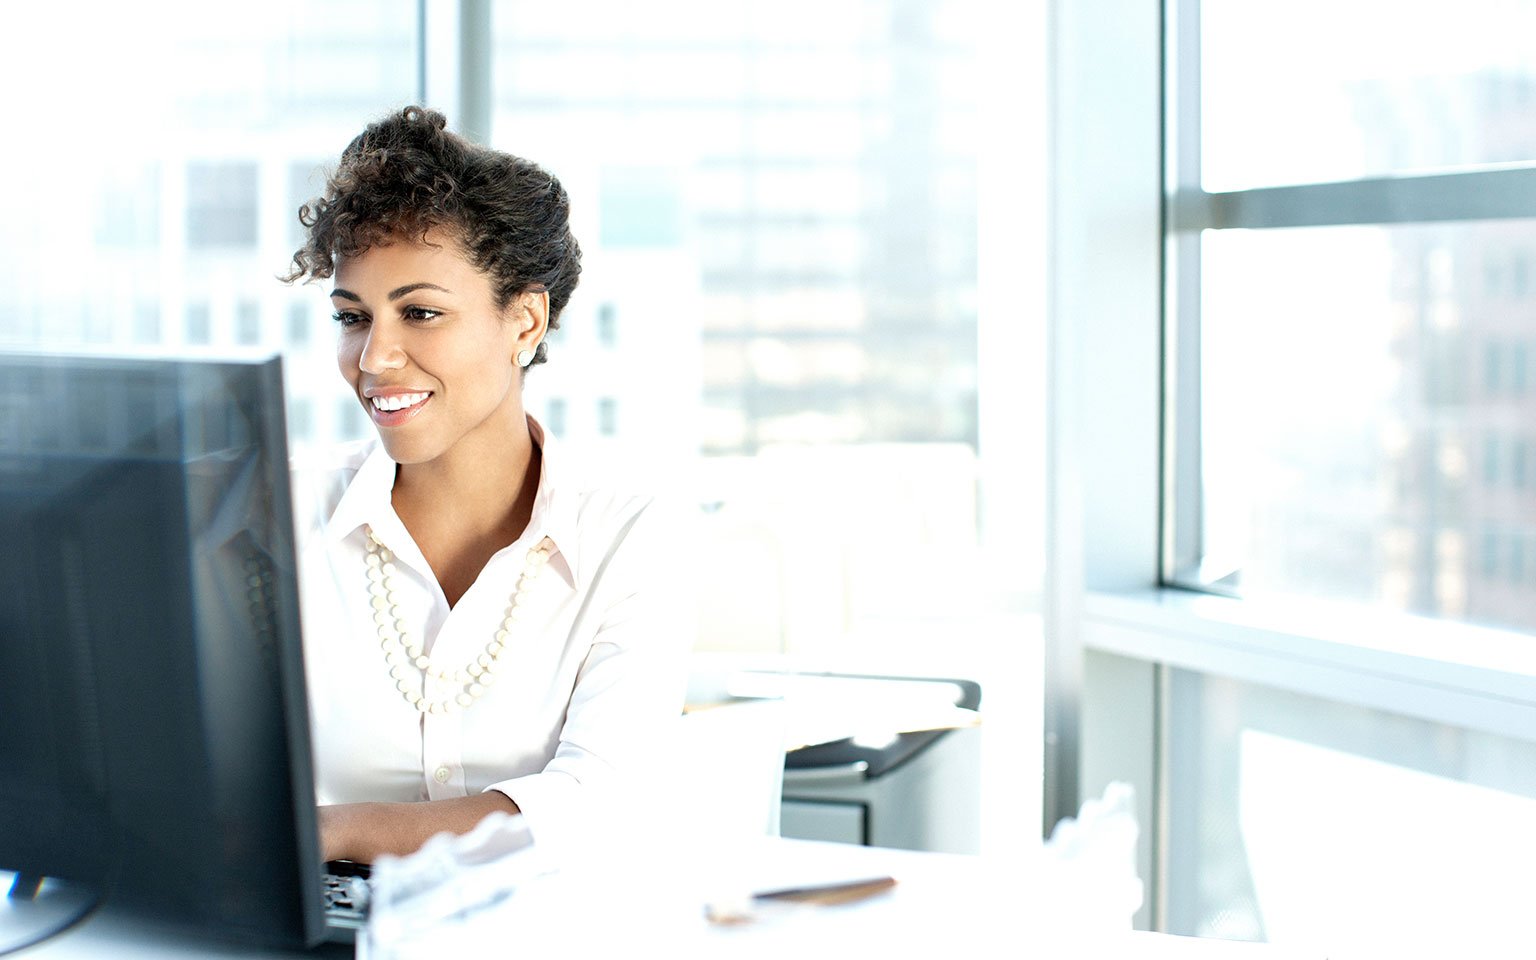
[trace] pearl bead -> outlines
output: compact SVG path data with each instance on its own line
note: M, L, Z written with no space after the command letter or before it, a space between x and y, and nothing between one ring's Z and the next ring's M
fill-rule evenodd
M440 715L471 706L494 681L514 627L523 617L522 604L552 550L552 542L547 537L529 553L508 605L504 620L483 652L462 667L452 669L434 666L421 641L410 633L405 611L391 579L398 571L394 562L395 554L380 543L371 528L365 528L368 537L365 560L370 602L389 673L405 701L422 714ZM429 701L412 687L406 663L413 664L425 680L460 686L460 692L446 699ZM263 581L253 575L249 585L256 588ZM261 591L253 590L253 601Z

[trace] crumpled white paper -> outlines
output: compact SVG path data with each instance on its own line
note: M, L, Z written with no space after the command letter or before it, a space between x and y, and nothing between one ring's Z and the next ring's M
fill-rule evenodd
M405 960L409 958L454 956L459 949L485 945L484 921L496 915L496 906L555 870L535 843L523 817L498 812L485 817L470 833L459 836L444 833L432 838L418 851L406 857L383 856L373 865L368 927L357 942L357 957L372 960Z
M1065 818L1057 823L1043 849L1041 893L1049 900L1041 914L1064 927L1086 931L1130 930L1134 913L1143 905L1144 884L1137 874L1137 843L1139 832L1135 814L1134 787L1119 781L1109 783L1101 797L1087 799L1076 818Z

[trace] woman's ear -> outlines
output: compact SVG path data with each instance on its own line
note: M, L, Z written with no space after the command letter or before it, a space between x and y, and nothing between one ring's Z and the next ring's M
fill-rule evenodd
M519 366L527 366L528 362L522 361L525 356L531 360L548 331L549 307L549 296L547 291L528 291L518 296L513 321L518 326L518 335L514 345L515 357Z

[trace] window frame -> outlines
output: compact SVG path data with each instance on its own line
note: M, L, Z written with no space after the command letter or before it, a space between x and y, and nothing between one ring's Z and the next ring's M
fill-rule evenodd
M1170 0L1129 9L1114 0L1054 0L1050 15L1051 55L1047 507L1044 832L1115 778L1134 784L1142 832L1138 867L1148 889L1136 926L1163 930L1167 914L1169 691L1171 670L1186 669L1527 740L1536 740L1536 643L1523 633L1321 603L1304 610L1209 594L1170 584L1176 558L1196 555L1199 529L1176 529L1172 516L1199 516L1198 468L1199 449L1200 383L1181 372L1198 369L1199 242L1202 230L1536 217L1536 165L1469 168L1465 171L1207 193L1200 185L1198 82L1199 0Z

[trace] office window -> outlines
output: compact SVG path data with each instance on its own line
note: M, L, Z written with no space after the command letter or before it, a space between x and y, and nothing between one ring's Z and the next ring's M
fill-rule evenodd
M1501 344L1491 341L1484 344L1483 355L1483 369L1484 389L1487 394L1497 394L1503 390L1503 376L1504 358Z
M596 318L596 333L598 341L603 347L612 348L617 344L617 312L615 306L610 302L605 302L599 305Z
M305 301L295 301L288 306L286 339L288 344L295 347L303 347L310 342L312 335L312 326L320 321L314 317L315 311L312 303Z
M668 0L657 8L595 2L591 18L550 18L535 4L517 0L496 7L498 86L496 138L546 163L597 208L591 245L609 273L635 276L606 301L630 331L648 328L645 302L661 290L674 301L664 338L684 342L697 338L710 355L732 353L745 378L714 395L723 415L701 418L696 443L707 455L751 456L831 409L841 427L809 435L845 442L977 443L975 297L979 86L973 68L980 40L978 5L968 0L933 3L881 0L835 15L822 6L805 7L817 30L785 33L786 12ZM761 334L787 328L803 332L787 344L793 353L835 330L860 354L856 388L821 377L755 377ZM641 363L627 389L653 393L672 383ZM636 416L623 429L661 427L659 419ZM701 298L731 304L726 311L693 309ZM536 148L520 136L535 125L541 132ZM608 343L604 313L599 312L598 341ZM674 401L696 408L697 392ZM666 151L639 148L661 140Z
M160 240L160 201L159 164L139 165L129 163L122 166L110 165L103 172L97 209L96 243L103 247L128 249L156 245Z
M1528 675L1515 649L1536 633L1536 607L1530 604L1536 500L1529 496L1525 345L1536 332L1528 251L1536 248L1536 171L1528 93L1536 82L1536 56L1507 32L1536 24L1536 6L1475 1L1452 10L1394 10L1359 0L1288 7L1284 14L1235 0L1169 0L1165 289L1168 484L1158 585L1229 597L1209 635L1226 658L1253 637L1232 623L1272 632L1275 671L1180 656L1169 642L1150 641L1141 655L1160 662L1158 776L1167 790L1161 902L1170 932L1388 951L1455 942L1476 922L1478 939L1495 937L1536 850L1529 726L1492 717ZM1454 707L1427 703L1476 649L1484 675ZM1375 679L1411 662L1412 691L1380 695ZM1341 888L1352 890L1347 923L1338 907ZM1384 652L1392 668L1352 659Z
M1261 11L1243 0L1209 0L1199 5L1203 186L1213 191L1355 179L1530 161L1531 132L1530 105L1506 92L1529 84L1536 71L1536 53L1521 39L1536 28L1536 6L1485 0L1389 15L1373 0L1307 0Z
M88 306L83 313L84 328L82 337L87 344L104 344L112 342L115 337L115 315L117 311Z
M1525 859L1477 855L1472 851L1536 852L1536 743L1438 724L1205 675L1176 670L1172 684L1180 733L1172 742L1170 781L1179 839L1194 855L1174 858L1169 890L1170 930L1223 938L1309 945L1339 953L1416 955L1423 945L1452 946L1468 936L1483 942L1523 943L1523 901L1532 888ZM1448 868L1475 860L1478 869ZM1474 916L1478 930L1465 929Z
M184 334L185 342L191 345L206 345L212 342L212 323L210 305L205 302L193 302L186 307Z
M154 344L161 340L160 307L156 302L148 301L136 304L133 313L132 343L141 344Z
M311 397L289 397L286 409L287 425L290 437L301 444L312 440L315 432L313 417L314 406Z
M187 184L186 234L188 246L193 249L249 248L255 246L257 238L257 168L253 161L192 161L186 166Z
M253 345L259 343L262 337L260 304L253 300L242 300L237 304L236 313L236 341L242 345Z
M354 397L340 397L335 400L335 408L337 412L338 434L344 438L360 438L368 435L371 428L366 415Z
M773 638L777 651L821 656L869 645L927 663L976 652L1000 613L982 591L1039 588L1020 560L1039 544L1017 524L986 533L1015 503L1032 512L1027 473L1040 462L1033 449L1013 458L999 451L1030 430L1039 346L1033 339L1036 252L1000 256L997 284L983 298L980 233L984 147L1012 122L983 122L987 92L977 70L993 9L974 0L874 0L846 6L796 2L789 7L673 0L643 6L598 0L579 18L552 17L530 0L509 0L494 6L496 96L492 143L547 165L573 193L579 239L591 259L547 364L529 373L527 388L555 433L635 455L624 460L728 506L707 516L710 548L728 552L713 568L724 578L743 542L758 552L736 558L754 570L814 535L825 549L775 587L705 627L705 642L729 646L742 636ZM1017 390L1018 404L998 399L996 429L983 439L981 330L1017 331L1021 341L991 358L1016 369L991 378L991 391ZM1030 239L1042 220L1003 213L990 233L993 254ZM1024 155L995 172L1032 192L1041 174ZM1018 63L1038 6L1028 4L1002 57ZM1023 78L996 98L1009 116L1034 91ZM917 576L934 585L932 592L892 592L886 581ZM951 622L954 644L933 643L932 622ZM839 509L846 499L880 504L880 510ZM838 479L818 486L802 479L835 473ZM859 484L882 486L891 496L874 497ZM1002 546L982 562L983 539ZM979 507L978 486L993 491Z
M1481 572L1484 578L1491 582L1498 576L1499 568L1499 560L1498 556L1500 536L1497 530L1491 529L1484 529L1481 541Z
M295 160L288 168L288 193L286 198L285 215L286 228L285 243L290 249L296 249L303 244L304 231L297 215L298 209L323 193L327 163L335 162L333 158L323 160L318 157L314 159Z
M150 347L270 345L291 361L285 386L294 397L308 397L311 411L329 410L340 391L328 328L317 334L293 318L278 329L264 328L260 312L297 244L296 206L317 192L316 168L336 155L366 122L417 97L416 45L417 0L278 0L264 5L224 5L215 17L193 4L173 3L159 17L122 3L91 6L89 29L79 29L80 9L43 4L14 5L5 11L6 36L17 38L0 64L0 83L27 94L27 149L0 153L0 177L26 187L0 195L0 285L15 302L0 314L0 342L29 345L134 344ZM340 440L341 420L316 414L309 419L316 444ZM318 314L325 291L310 285L293 293ZM318 29L319 24L346 24L345 30Z
M567 403L564 398L550 398L545 405L543 424L556 438L562 438L566 436Z
M1497 91L1536 76L1536 58L1511 47L1509 60L1482 46L1456 69L1412 59L1407 51L1434 38L1484 36L1510 28L1506 7L1475 2L1444 22L1430 14L1392 18L1407 47L1357 61L1337 45L1348 29L1294 38L1319 67L1289 86L1262 69L1271 46L1249 44L1255 32L1293 28L1228 0L1200 3L1198 58L1188 38L1180 48L1186 72L1197 62L1203 84L1180 103L1201 115L1199 142L1176 153L1170 282L1179 377L1199 380L1198 399L1177 400L1172 424L1177 477L1164 576L1173 583L1246 596L1296 595L1347 601L1492 625L1536 630L1536 607L1522 611L1476 586L1481 566L1450 563L1429 549L1402 556L1383 548L1390 530L1406 522L1425 544L1447 532L1471 542L1489 519L1513 526L1536 521L1536 501L1491 495L1526 483L1524 446L1498 434L1526 387L1526 351L1533 327L1525 251L1536 246L1536 171L1481 168L1518 159L1531 119ZM1365 31L1364 6L1345 2L1343 23ZM1312 181L1400 173L1392 180ZM1291 142L1298 124L1313 132Z

